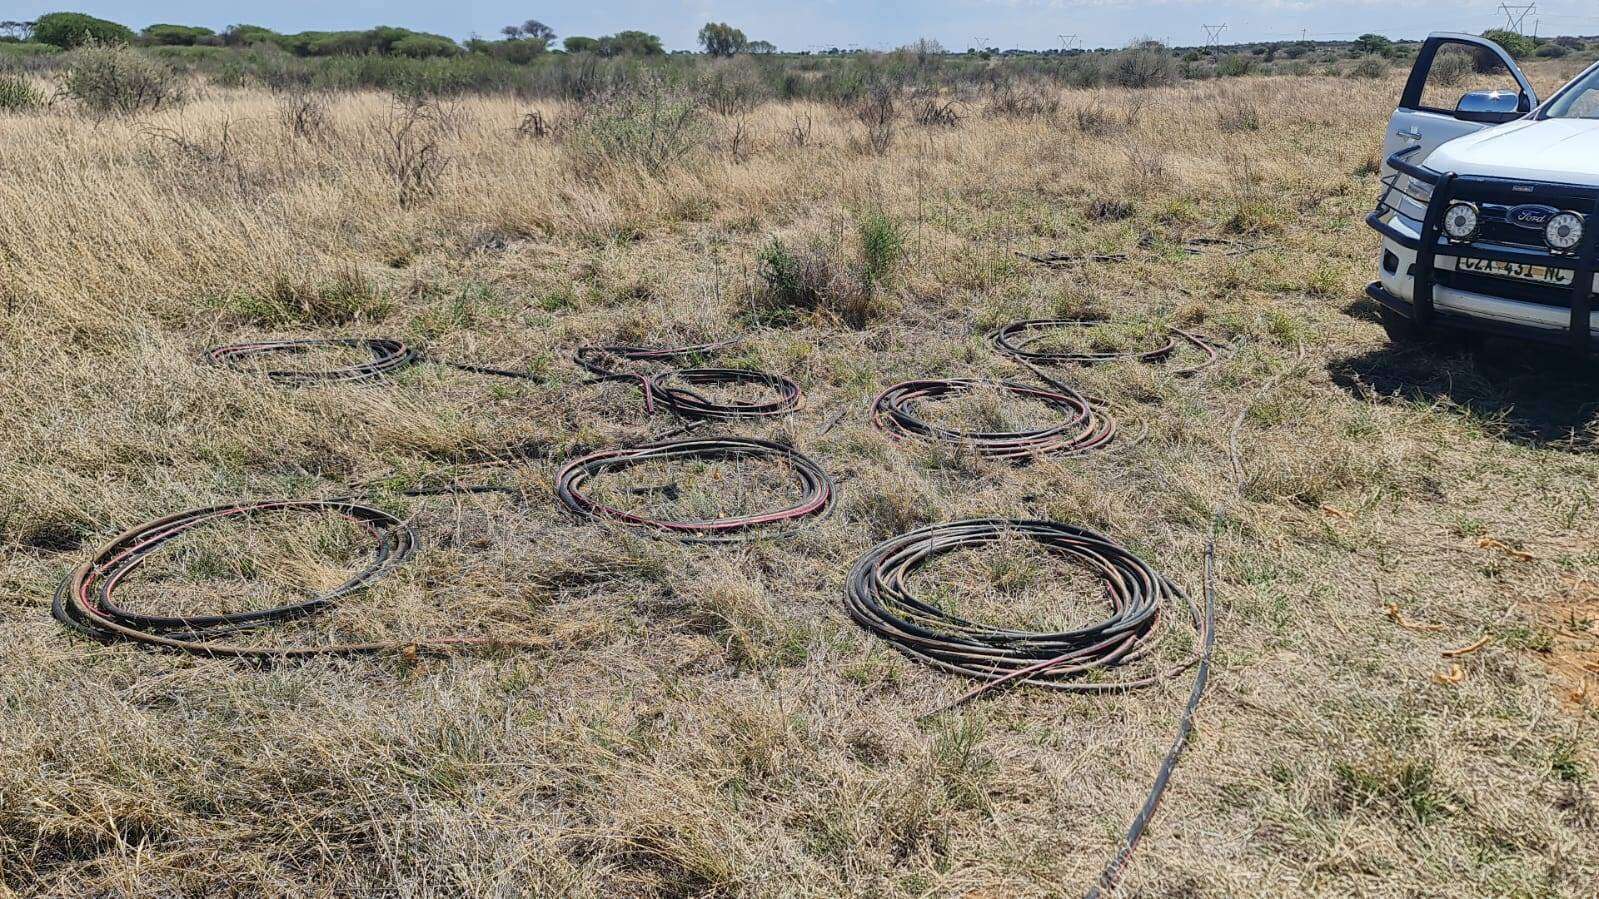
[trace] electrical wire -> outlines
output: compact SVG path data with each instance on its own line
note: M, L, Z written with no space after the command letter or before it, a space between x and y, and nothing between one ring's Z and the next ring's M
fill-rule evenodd
M245 362L256 357L279 354L300 354L316 348L334 349L341 348L364 349L371 353L372 359L352 365L323 370L271 369L260 372L274 383L292 386L306 386L315 384L360 382L380 379L424 362L477 374L526 380L541 380L531 373L437 359L392 338L308 338L302 339L251 341L209 349L204 356L210 363L246 373L255 371Z
M1180 328L1172 328L1162 335L1162 342L1153 348L1122 351L1090 352L1068 352L1030 349L1049 332L1066 329L1102 327L1111 323L1100 320L1039 319L1012 322L993 331L989 338L997 350L1013 359L1031 365L1091 365L1120 361L1151 363L1165 361L1178 350L1178 337L1203 354L1202 361L1171 372L1178 376L1191 376L1206 370L1219 361L1218 341Z
M410 558L418 546L418 537L410 525L380 509L352 499L272 500L218 505L175 513L131 528L114 538L64 577L53 596L52 615L74 632L104 642L129 641L145 646L213 657L232 657L262 660L468 646L524 647L542 645L539 641L490 637L450 637L425 640L286 645L254 645L229 642L236 635L279 622L310 616L362 591ZM171 616L135 612L117 605L115 590L161 546L193 530L212 523L277 512L336 514L361 526L374 540L373 558L337 587L304 600L271 608L232 613ZM506 492L502 487L468 487L456 492Z
M1215 595L1214 588L1215 522L1206 548L1203 610L1179 587L1133 553L1094 531L1058 522L1035 520L975 519L925 527L891 539L872 549L854 565L845 581L845 608L853 621L913 660L982 682L923 718L950 709L998 688L1022 683L1075 693L1125 692L1158 684L1196 667L1196 676L1174 740L1157 771L1155 781L1112 858L1085 896L1094 899L1114 891L1160 804L1192 728L1207 686L1215 639ZM1071 560L1102 577L1111 615L1097 622L1068 631L1036 632L976 623L918 598L909 590L909 576L936 557L958 550L986 546L1011 535L1026 537ZM1147 657L1152 651L1163 613L1185 614L1194 629L1197 643L1188 657L1145 674L1112 680L1105 673Z
M638 383L643 394L647 413L653 414L658 403L680 417L693 420L727 420L776 417L797 411L803 404L803 392L793 381L779 375L751 370L701 367L668 369L652 375L613 368L615 361L662 363L679 358L710 353L738 342L733 340L678 347L648 347L628 345L589 346L579 348L574 355L574 362L596 376L589 382L630 381ZM769 390L776 396L770 400L715 402L694 388L756 386Z
M1157 776L1143 804L1133 818L1116 852L1095 883L1085 895L1085 899L1098 899L1102 896L1114 893L1121 876L1130 862L1148 826L1157 812L1177 763L1192 732L1194 719L1207 688L1210 668L1214 652L1216 603L1214 584L1215 542L1219 516L1213 520L1211 533L1206 548L1204 575L1204 620L1203 637L1193 686L1181 716L1177 733L1157 772Z
M275 383L299 386L322 383L367 381L394 374L417 363L420 358L418 352L399 341L386 338L311 338L307 339L254 341L221 346L207 351L206 358L213 364L245 372L251 371L244 361L260 356L279 354L300 354L315 348L342 348L365 349L371 353L372 359L356 364L332 369L311 371L289 369L265 370L262 374Z
M888 434L969 446L987 457L1014 460L1033 458L1043 455L1080 455L1104 448L1116 438L1117 422L1072 388L1050 379L1052 390L1009 381L969 379L925 379L904 382L887 388L873 401L873 423ZM1066 414L1064 422L1046 427L1015 431L961 431L932 424L915 413L918 404L967 394L977 390L992 390L1021 398L1034 400Z
M689 542L730 542L751 537L756 529L827 513L834 499L833 481L818 464L795 449L766 440L737 437L708 437L662 442L596 452L566 463L556 475L555 490L558 499L570 510L589 519L618 521ZM594 501L583 491L588 482L599 475L646 463L663 462L763 459L786 465L801 486L804 495L788 507L774 511L709 519L680 521L659 519L626 511Z
M1096 532L1068 524L1042 520L976 519L925 526L881 543L856 562L845 579L845 609L857 624L916 661L984 682L946 706L953 707L1004 685L1025 683L1066 692L1089 693L1121 692L1150 686L1188 670L1199 660L1198 654L1158 671L1117 680L1081 678L1085 673L1122 667L1149 655L1162 615L1175 608L1187 612L1202 644L1208 639L1209 625L1186 592L1128 550ZM987 546L1012 535L1032 540L1102 576L1111 615L1097 622L1067 631L1039 632L1012 629L973 622L914 596L908 585L909 576L934 558L958 550Z

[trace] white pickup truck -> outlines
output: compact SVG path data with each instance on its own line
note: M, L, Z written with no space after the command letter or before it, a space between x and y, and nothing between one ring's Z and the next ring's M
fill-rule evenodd
M1366 222L1383 236L1379 278L1366 291L1380 305L1383 324L1391 341L1409 341L1434 331L1494 333L1560 344L1587 352L1599 322L1593 311L1596 238L1599 234L1599 64L1589 68L1543 102L1509 55L1494 42L1470 35L1435 34L1423 44L1385 138L1382 195ZM1506 81L1498 89L1457 92L1467 76L1481 81L1485 75Z

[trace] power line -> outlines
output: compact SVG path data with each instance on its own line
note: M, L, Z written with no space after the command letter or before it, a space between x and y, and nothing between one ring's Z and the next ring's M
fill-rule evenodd
M1524 34L1524 24L1528 16L1536 12L1537 8L1536 3L1517 5L1501 3L1498 10L1506 16L1506 29L1519 34Z
M1227 24L1223 23L1218 25L1214 25L1206 24L1202 25L1207 35L1207 40L1206 45L1214 57L1219 51L1221 34L1227 28Z

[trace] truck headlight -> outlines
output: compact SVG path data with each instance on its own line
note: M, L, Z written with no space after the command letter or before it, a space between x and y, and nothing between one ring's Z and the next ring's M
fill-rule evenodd
M1478 210L1474 204L1463 202L1455 202L1448 207L1444 215L1443 227L1446 234L1451 240L1464 242L1469 241L1477 236L1480 226L1480 218Z
M1566 211L1556 215L1546 224L1545 234L1546 242L1551 249L1561 252L1568 252L1576 248L1582 239L1584 227L1583 217L1575 212Z

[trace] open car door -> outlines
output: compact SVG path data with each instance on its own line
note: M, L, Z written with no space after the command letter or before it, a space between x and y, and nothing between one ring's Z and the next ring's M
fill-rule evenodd
M1539 99L1527 78L1504 49L1490 40L1471 35L1443 33L1429 36L1421 49L1385 135L1384 157L1416 145L1421 149L1409 159L1419 165L1440 144L1487 127L1521 118L1536 107ZM1392 174L1385 164L1383 175Z

